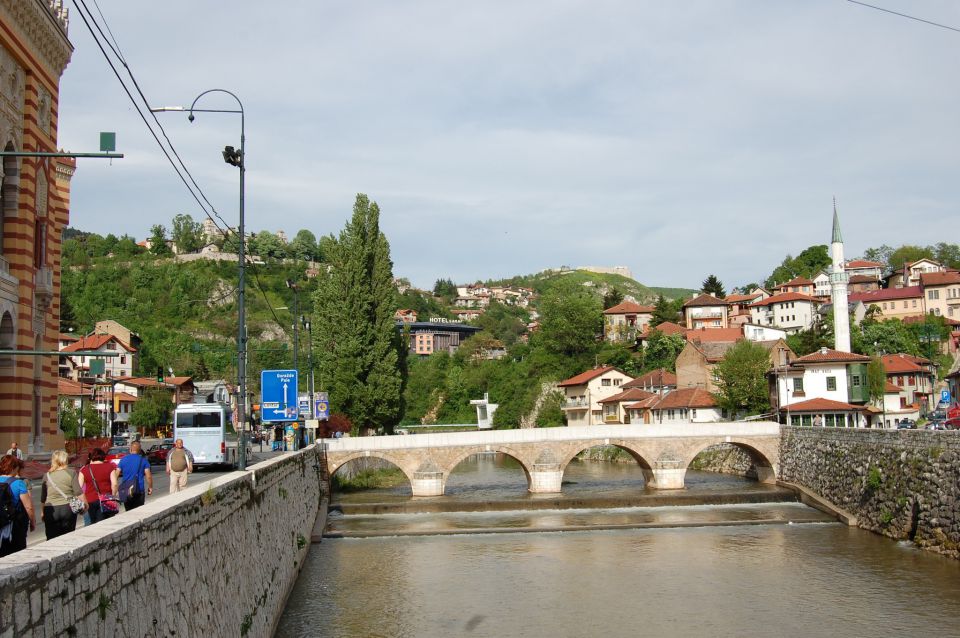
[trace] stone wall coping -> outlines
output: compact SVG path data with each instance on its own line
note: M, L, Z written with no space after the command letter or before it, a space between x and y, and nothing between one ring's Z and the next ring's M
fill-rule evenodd
M350 437L338 439L324 439L323 444L328 451L339 452L406 449L415 448L458 446L478 446L549 441L570 441L575 440L716 437L780 437L781 425L770 421L661 424L572 426L566 427L431 433L402 435L390 435L366 437Z

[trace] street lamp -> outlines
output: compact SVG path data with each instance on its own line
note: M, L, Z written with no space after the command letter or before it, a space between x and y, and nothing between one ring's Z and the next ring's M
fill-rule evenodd
M310 413L312 420L317 418L315 405L314 376L313 342L312 335L312 322L306 317L302 315L301 320L303 326L308 332L308 341L309 345L308 349L309 361L309 391Z
M299 371L298 364L299 340L298 326L299 304L299 287L294 281L287 279L285 283L288 288L292 290L294 294L293 317L293 332L294 336L293 353L293 369Z
M238 236L239 243L238 252L239 271L238 280L238 332L237 355L238 381L237 421L240 427L239 456L238 468L243 471L246 467L246 424L245 405L247 396L246 389L246 337L245 314L245 132L245 114L241 100L233 93L225 89L215 88L203 92L194 99L188 110L188 120L192 123L195 119L195 112L230 113L239 114L241 119L241 134L239 151L232 146L225 146L222 156L225 162L240 169L239 213ZM235 99L240 109L199 109L195 108L198 101L207 94L215 92L224 93ZM153 112L184 111L184 108L175 106L149 109Z

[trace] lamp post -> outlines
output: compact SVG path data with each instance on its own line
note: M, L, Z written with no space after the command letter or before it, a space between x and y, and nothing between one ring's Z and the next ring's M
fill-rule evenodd
M240 147L238 151L232 146L225 146L222 154L225 162L240 169L239 199L238 248L238 325L237 358L238 382L237 421L240 427L238 466L240 470L246 469L246 379L245 275L245 114L241 100L233 93L225 89L215 88L203 92L194 99L188 110L188 120L192 123L195 119L195 112L232 113L239 114L241 119L241 130ZM213 92L224 93L236 100L240 109L199 109L195 108L198 101L206 95ZM163 107L149 110L153 112L176 111L184 111L184 107Z
M312 419L316 419L315 399L314 380L314 367L313 350L312 327L312 323L307 317L303 316L301 320L303 327L307 330L308 334L309 378L309 392L310 414Z
M285 283L288 288L292 290L294 294L293 315L293 334L294 338L293 351L293 369L299 371L298 364L299 340L298 326L299 308L299 287L294 281L287 279Z

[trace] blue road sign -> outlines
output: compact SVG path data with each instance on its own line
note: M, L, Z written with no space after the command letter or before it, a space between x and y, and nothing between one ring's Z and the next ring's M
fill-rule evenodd
M294 370L263 370L261 374L261 422L278 422L295 421L298 416L298 372Z
M941 390L940 402L949 404L951 399L951 394L949 390L943 389L945 390Z
M328 393L324 392L320 392L315 395L315 419L322 420L329 420L329 408Z

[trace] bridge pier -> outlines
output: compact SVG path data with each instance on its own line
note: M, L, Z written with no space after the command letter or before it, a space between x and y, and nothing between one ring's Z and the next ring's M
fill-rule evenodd
M563 472L558 463L551 464L534 464L530 472L529 479L529 491L532 493L560 493L561 491Z
M411 482L412 496L440 496L444 495L445 483L443 472L414 472Z
M685 478L686 468L654 468L649 472L651 476L647 480L648 488L661 490L676 489L683 489L685 486Z

